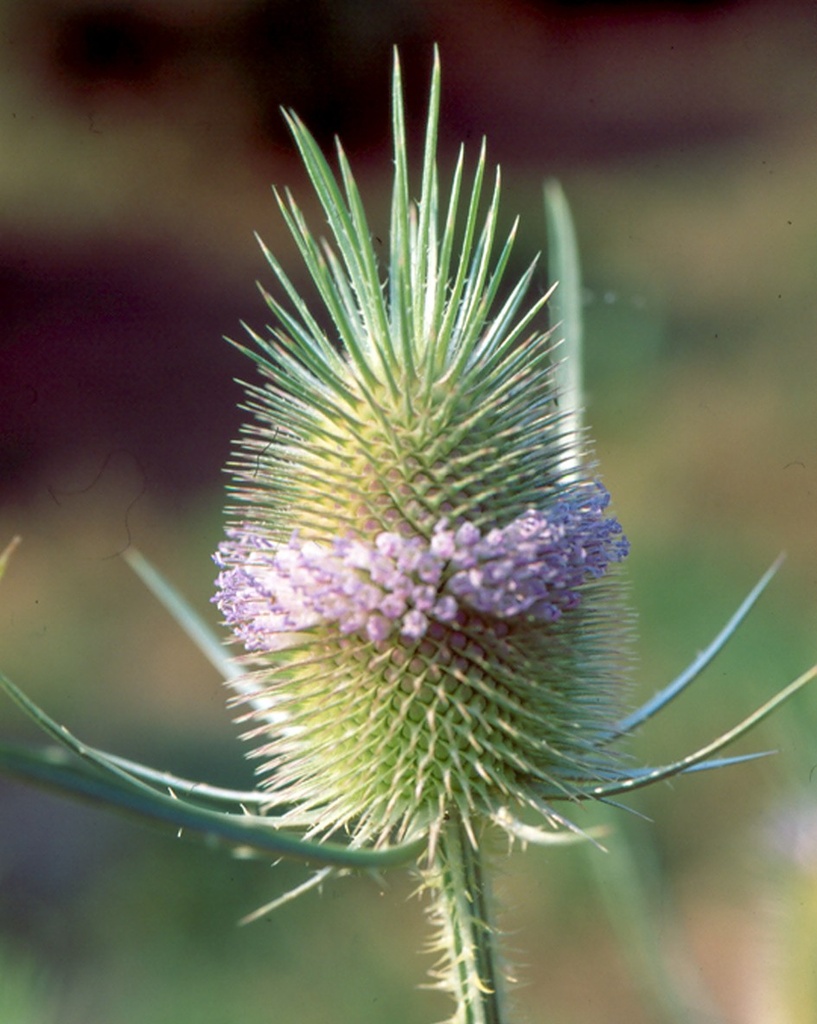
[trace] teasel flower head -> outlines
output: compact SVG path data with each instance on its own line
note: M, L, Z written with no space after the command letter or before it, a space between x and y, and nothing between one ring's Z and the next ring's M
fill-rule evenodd
M232 523L218 551L218 608L247 651L247 672L236 682L272 806L287 805L280 821L323 836L345 828L356 842L384 843L435 834L451 809L465 821L488 817L507 824L523 808L535 808L551 823L561 820L552 802L576 797L617 772L619 761L610 740L621 706L629 626L617 570L629 547L581 434L568 414L557 383L558 347L542 322L547 295L530 300L535 264L509 287L505 280L514 230L494 256L499 197L498 172L483 213L484 148L468 188L461 153L448 189L439 188L436 162L439 74L434 72L419 200L411 200L398 63L394 64L394 177L388 250L382 262L345 154L338 145L339 181L294 113L287 118L327 218L332 242L316 241L290 193L277 198L320 298L320 314L305 302L271 252L267 254L285 297L266 296L278 324L249 351L265 381L246 386L253 418L235 452Z

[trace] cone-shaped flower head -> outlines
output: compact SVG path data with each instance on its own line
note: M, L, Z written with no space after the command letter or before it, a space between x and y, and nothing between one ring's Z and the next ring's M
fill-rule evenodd
M278 201L320 297L321 313L312 313L272 254L267 255L289 301L267 298L279 324L251 353L266 381L247 388L254 418L236 452L233 524L218 553L218 607L250 654L251 669L236 685L249 710L272 804L289 807L282 819L320 836L345 826L358 842L434 833L451 807L465 818L530 805L549 815L549 801L572 796L616 771L609 743L620 701L622 612L613 564L623 559L628 547L557 394L551 338L537 325L546 297L524 306L534 267L512 288L502 289L514 232L492 258L499 195L498 178L480 224L484 151L464 196L462 154L446 196L442 223L435 158L440 76L435 65L419 201L410 201L399 69L394 67L395 172L387 259L381 263L348 163L338 147L339 182L296 116L288 120L328 221L332 245L316 242L290 194Z

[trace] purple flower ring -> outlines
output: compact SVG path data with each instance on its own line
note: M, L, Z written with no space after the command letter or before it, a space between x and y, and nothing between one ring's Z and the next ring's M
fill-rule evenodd
M617 519L603 515L610 496L600 484L582 487L544 511L530 509L503 528L495 527L485 532L468 520L454 527L444 518L435 523L429 539L382 531L371 542L351 536L333 538L329 544L303 539L295 530L286 544L278 544L253 525L232 528L218 550L217 603L226 620L249 651L281 650L283 634L297 633L322 624L335 624L341 635L357 634L379 643L398 631L404 641L420 641L431 623L453 624L460 614L474 612L499 620L520 619L552 623L579 604L586 579L603 577L610 564L625 558L629 547Z

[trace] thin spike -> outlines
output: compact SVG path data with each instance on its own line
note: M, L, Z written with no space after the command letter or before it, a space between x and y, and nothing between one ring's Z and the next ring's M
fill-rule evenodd
M776 574L785 559L785 555L781 554L759 580L723 628L709 644L678 677L637 709L617 723L615 734L620 735L632 732L684 691L702 672L723 648Z

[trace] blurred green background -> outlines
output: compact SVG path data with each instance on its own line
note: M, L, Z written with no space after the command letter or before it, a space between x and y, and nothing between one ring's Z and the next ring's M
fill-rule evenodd
M245 785L251 780L218 678L116 556L133 543L213 620L211 553L220 539L225 459L240 421L234 377L252 372L220 337L267 322L253 279L271 284L251 232L290 259L268 184L290 185L310 203L276 108L291 103L325 141L340 130L375 209L384 210L389 171L387 107L390 44L402 44L414 122L422 120L432 40L442 45L445 143L489 141L489 155L503 164L506 221L523 214L517 266L543 247L542 178L560 176L577 219L586 283L588 413L603 475L633 546L628 571L640 624L634 701L668 681L708 642L781 549L789 557L758 609L701 682L632 744L639 762L662 763L710 740L817 658L817 402L817 19L811 4L562 4L491 0L456 3L297 2L8 0L0 6L0 547L16 533L24 538L0 590L0 657L5 672L83 739L127 756L213 782ZM5 1024L259 1024L263 1022L419 1024L445 1015L445 999L416 989L429 965L422 908L405 876L340 880L244 929L236 920L304 877L298 867L239 861L0 779L0 1023ZM804 693L740 749L778 749L778 757L653 789L628 801L645 818L615 814L608 856L589 849L517 852L498 868L497 888L520 978L518 1019L566 1024L689 1022L804 1024L815 1021L817 693ZM2 736L37 739L7 703L0 707ZM680 992L681 1010L659 976L665 968ZM575 813L582 826L608 816L587 808Z

